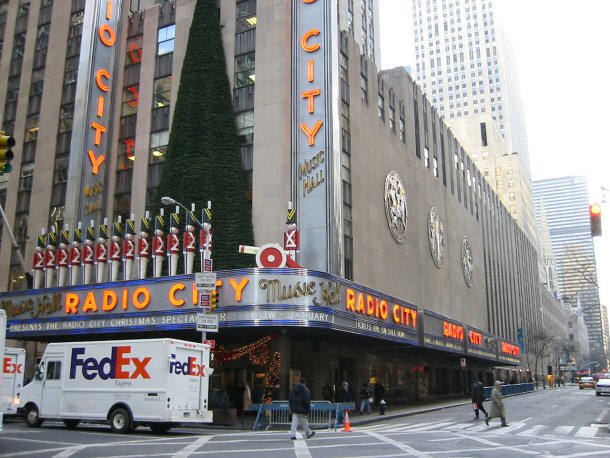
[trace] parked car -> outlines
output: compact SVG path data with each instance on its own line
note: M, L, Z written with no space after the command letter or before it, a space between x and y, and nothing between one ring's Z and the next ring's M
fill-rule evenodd
M600 378L596 384L595 388L596 394L597 396L601 396L603 394L610 394L610 379L606 378Z
M578 386L579 384L579 389L583 390L584 388L588 388L595 389L596 385L595 380L591 377L581 377Z

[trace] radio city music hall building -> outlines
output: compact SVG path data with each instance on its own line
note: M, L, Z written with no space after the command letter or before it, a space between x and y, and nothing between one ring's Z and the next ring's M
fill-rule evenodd
M307 376L317 398L326 379L338 385L346 379L355 387L374 376L406 399L464 392L471 376L485 376L491 384L493 368L526 364L517 340L518 328L536 329L540 300L536 251L404 68L378 72L379 51L377 3L370 0L308 1L220 0L219 12L244 168L251 198L256 245L282 242L288 201L295 203L300 241L297 261L304 269L272 268L218 272L220 331L212 336L218 346L241 353L245 357L226 362L215 371L216 386L248 381L259 385L266 370L248 358L248 344L264 341L281 357L280 384L285 391L292 377ZM155 192L161 173L195 1L9 1L1 1L3 51L0 62L0 101L4 107L3 128L17 139L13 171L2 184L2 204L27 260L31 260L41 228L70 226L135 214L137 220L156 205ZM5 279L0 299L9 316L9 338L31 342L169 335L196 341L202 337L195 329L197 306L193 275L155 278L20 291L22 272L5 227L0 254L0 278ZM42 346L28 343L28 349L38 353Z

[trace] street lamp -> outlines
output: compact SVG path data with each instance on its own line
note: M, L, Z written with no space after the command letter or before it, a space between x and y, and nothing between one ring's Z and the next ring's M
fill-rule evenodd
M189 210L186 206L172 198L168 196L161 197L161 201L163 205L176 205L180 207L186 211L192 213L191 216L200 229L205 229L204 225L194 216L193 210Z

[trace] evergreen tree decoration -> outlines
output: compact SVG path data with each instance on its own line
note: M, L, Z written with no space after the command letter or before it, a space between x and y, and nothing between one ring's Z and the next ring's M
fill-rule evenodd
M212 204L213 252L214 270L232 269L252 265L252 257L238 253L239 244L253 245L253 231L250 206L247 200L245 181L235 123L229 80L226 73L226 65L216 0L198 0L195 7L183 66L164 167L160 184L157 190L157 202L164 196L170 196L189 208L193 201L196 205L196 217L201 219L201 208L206 208L209 200ZM166 214L173 212L174 208L166 208ZM182 220L185 214L181 210Z

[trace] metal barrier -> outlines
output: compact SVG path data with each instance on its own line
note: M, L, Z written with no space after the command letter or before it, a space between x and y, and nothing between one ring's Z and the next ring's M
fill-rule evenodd
M292 416L288 401L273 401L272 403L262 404L252 404L250 410L258 411L256 419L254 423L253 429L262 428L268 429L274 425L290 425L292 421ZM318 426L325 425L329 429L333 427L336 431L338 422L345 410L355 410L355 403L332 403L328 401L311 401L311 406L308 418L309 424ZM265 412L269 412L268 416Z
M534 383L523 383L521 384L514 384L502 385L502 396L512 396L534 391ZM490 399L493 387L484 387L486 399Z

